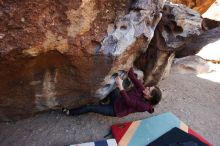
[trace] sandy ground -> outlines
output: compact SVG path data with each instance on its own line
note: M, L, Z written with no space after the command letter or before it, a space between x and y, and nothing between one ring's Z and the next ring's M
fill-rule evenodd
M53 111L43 114L41 114L31 118L19 121L15 123L0 123L0 146L60 146L70 144L85 142L104 139L103 136L107 134L112 124L117 123L145 118L165 112L172 112L188 125L207 139L211 143L215 146L220 146L220 140L220 87L219 83L200 78L194 75L171 74L166 80L161 81L160 86L163 92L163 98L160 104L157 106L153 115L148 114L147 112L143 113L132 114L124 118L113 118L90 113L91 114L84 115L77 117L68 117L58 112Z

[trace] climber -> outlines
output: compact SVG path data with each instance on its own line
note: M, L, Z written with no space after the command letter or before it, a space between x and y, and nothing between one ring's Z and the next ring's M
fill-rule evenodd
M69 109L63 108L62 110L66 115L70 115L74 116L79 115L90 112L98 113L103 115L110 116L122 117L127 115L131 113L148 111L149 113L153 113L154 111L154 106L160 102L162 96L161 92L159 88L155 86L149 87L144 87L142 83L137 79L134 73L133 68L131 68L128 73L128 76L134 85L133 89L127 92L124 88L122 83L124 82L123 81L118 75L115 79L115 83L116 81L117 88L109 94L110 100L111 98L110 103L106 104L104 104L86 105L78 108Z

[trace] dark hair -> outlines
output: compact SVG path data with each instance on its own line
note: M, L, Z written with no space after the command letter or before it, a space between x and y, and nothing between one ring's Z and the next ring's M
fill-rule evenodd
M157 105L160 101L162 97L162 94L160 89L156 86L154 86L155 88L151 91L150 95L151 93L152 98L150 98L150 103L153 105Z

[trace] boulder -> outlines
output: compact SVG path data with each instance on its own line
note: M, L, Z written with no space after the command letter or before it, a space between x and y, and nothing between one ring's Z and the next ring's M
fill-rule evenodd
M126 71L132 66L135 59L149 44L153 36L157 24L162 16L161 11L164 4L164 0L139 0L135 1L117 0L78 0L74 1L68 0L47 1L39 0L26 0L24 1L15 0L11 1L1 1L0 4L0 102L0 119L3 121L16 120L31 116L37 113L62 107L77 107L92 102L96 102L100 99L104 98L108 93L114 89L114 81L115 73L124 76Z
M217 1L213 3L211 7L202 15L203 17L202 27L204 31L201 35L197 36L196 36L189 42L185 44L182 48L182 49L177 50L176 55L176 57L180 58L181 57L185 57L189 55L194 55L196 54L204 59L209 60L215 62L220 62L220 55L219 48L220 28L220 10L219 12L220 4L220 0L217 0Z
M0 1L0 113L0 120L5 121L16 120L31 116L36 114L42 112L63 107L76 107L90 103L96 103L108 95L115 87L115 83L114 79L118 75L125 79L130 67L134 66L139 75L143 76L144 84L149 86L158 84L161 79L168 75L174 58L180 51L184 52L188 50L184 47L200 35L205 29L201 26L213 27L209 25L202 25L202 18L199 13L182 5L176 5L168 3L164 4L164 0L114 0L110 1L106 0L78 0L74 1L68 0L45 1L41 0L27 0L23 1L13 0L13 1Z

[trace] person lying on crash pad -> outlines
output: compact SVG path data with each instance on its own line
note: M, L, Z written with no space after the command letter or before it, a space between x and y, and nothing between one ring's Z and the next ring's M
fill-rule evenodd
M134 73L133 68L131 68L128 73L128 76L134 85L134 88L127 92L124 88L122 82L123 84L123 81L118 75L115 79L115 83L116 81L117 88L114 90L108 95L110 99L110 103L106 104L101 104L87 105L77 108L69 109L63 108L62 111L67 115L74 116L84 114L90 112L101 114L106 116L121 117L125 116L132 113L139 112L143 112L148 111L149 113L153 113L154 111L154 106L158 104L161 100L162 96L161 90L157 87L156 86L146 87L137 79Z

